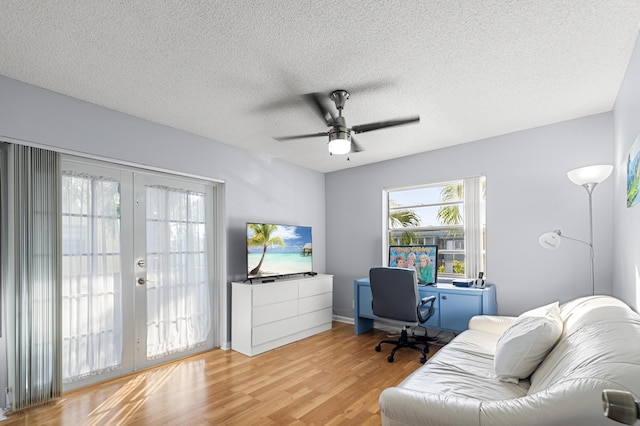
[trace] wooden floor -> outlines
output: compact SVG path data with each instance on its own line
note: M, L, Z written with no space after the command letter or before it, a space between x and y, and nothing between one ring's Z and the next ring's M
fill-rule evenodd
M332 330L254 357L248 357L233 351L215 350L134 374L126 377L65 394L53 403L11 414L0 425L204 425L212 424L229 425L380 425L378 398L384 388L398 384L404 377L421 366L418 352L408 349L398 350L393 364L386 361L391 345L384 345L380 354L373 349L378 341L387 337L383 331L375 330L356 337L353 333L353 325L335 322ZM429 357L440 348L436 345L431 345Z

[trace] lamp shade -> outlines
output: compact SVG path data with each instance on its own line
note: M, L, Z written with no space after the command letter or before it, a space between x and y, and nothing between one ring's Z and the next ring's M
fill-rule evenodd
M597 184L603 181L609 177L613 169L613 165L593 165L572 170L567 173L568 178L577 185L593 184Z
M351 141L347 139L332 139L328 145L328 149L331 154L341 155L346 154L351 151Z
M556 230L557 231L550 232L540 235L539 240L540 245L547 249L556 249L561 245L561 239L560 232Z

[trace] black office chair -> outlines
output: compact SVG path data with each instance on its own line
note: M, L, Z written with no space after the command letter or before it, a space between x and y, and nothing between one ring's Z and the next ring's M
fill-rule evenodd
M425 363L428 350L428 337L425 331L425 336L409 336L407 331L418 325L427 321L434 313L434 303L436 299L434 295L420 299L415 269L400 268L374 267L369 270L370 284L373 297L372 306L374 315L387 319L392 320L402 326L402 331L399 340L382 340L374 349L380 353L382 343L390 343L395 345L387 359L390 363L394 361L394 356L397 350L404 347L411 348L421 353L420 363Z

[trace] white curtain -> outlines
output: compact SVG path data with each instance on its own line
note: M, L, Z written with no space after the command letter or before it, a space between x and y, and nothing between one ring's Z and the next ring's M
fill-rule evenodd
M4 306L6 323L9 409L15 410L46 402L60 395L61 389L60 358L60 231L59 221L60 203L60 162L58 153L17 145L3 145L4 156L2 187L3 196L2 213L2 278L5 293Z
M120 225L119 209L120 205L120 183L107 178L82 174L76 174L65 171L62 178L62 229L63 233L62 300L63 315L62 320L62 376L64 382L71 382L117 368L121 366L123 337L121 290L122 286L121 269Z
M484 207L482 204L484 196L482 187L483 177L464 178L464 215L465 237L465 273L467 278L476 278L483 264L482 260L483 252L483 222L484 217L481 213Z
M150 359L190 349L205 343L210 329L209 282L208 284L205 221L205 194L159 186L147 186L147 219L147 357Z

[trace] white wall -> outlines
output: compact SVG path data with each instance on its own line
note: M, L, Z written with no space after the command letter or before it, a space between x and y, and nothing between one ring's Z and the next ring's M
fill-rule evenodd
M626 208L626 187L627 157L631 146L640 133L640 36L637 42L615 105L613 113L615 126L614 149L614 184L613 209L614 257L613 282L615 295L637 310L640 306L640 204L630 208Z
M314 245L314 270L325 273L325 232L324 175L275 159L253 153L71 98L0 76L0 141L7 138L18 139L57 150L64 150L178 172L212 178L225 181L227 237L226 257L228 282L246 278L245 261L245 223L249 220L312 226ZM228 343L230 328L227 323L222 333L222 344ZM223 318L230 319L227 311Z
M403 158L326 174L327 242L327 270L334 275L334 311L341 316L352 317L353 279L368 276L369 268L382 263L382 188L428 183L482 174L487 176L487 278L497 284L498 312L505 315L516 314L556 299L562 302L591 293L589 252L587 246L566 240L557 251L544 250L537 241L541 233L558 228L566 235L585 240L589 238L587 192L569 181L565 172L581 166L612 162L613 121L610 112ZM596 248L596 293L611 293L612 260L611 189L613 180L609 179L598 186L594 192L594 244Z

